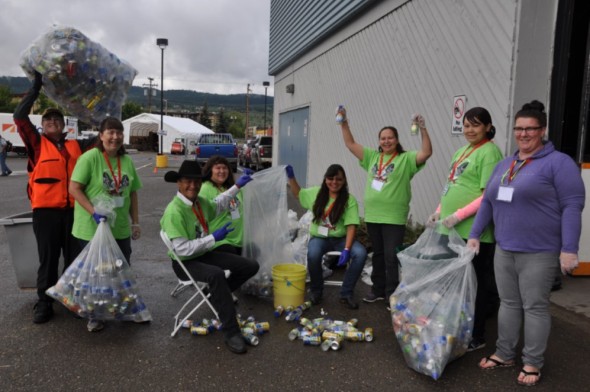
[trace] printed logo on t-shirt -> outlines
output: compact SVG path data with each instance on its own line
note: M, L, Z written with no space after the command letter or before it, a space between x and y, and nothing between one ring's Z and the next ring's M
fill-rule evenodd
M455 170L451 179L449 179L453 182L454 182L460 177L467 168L469 164L469 160L465 160L459 164ZM449 172L452 173L454 162L453 162L449 168Z
M127 174L123 174L121 178L121 183L117 193L117 188L113 179L107 169L103 173L103 187L109 195L114 196L122 196L125 188L127 188L130 184L129 178Z
M234 197L230 200L229 205L229 211L235 211L239 209L240 203L239 199L236 197Z
M394 170L394 164L393 162L389 164L381 171L380 175L378 172L379 172L379 168L377 162L371 169L371 173L374 179L383 182L387 182L387 180L388 176L392 174Z

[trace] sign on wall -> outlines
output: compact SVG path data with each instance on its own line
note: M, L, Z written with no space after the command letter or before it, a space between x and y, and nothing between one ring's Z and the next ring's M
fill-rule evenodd
M466 96L463 95L459 96L453 96L453 106L452 113L453 119L451 131L452 135L459 135L463 134L463 122L462 120L466 110L466 103L467 101Z

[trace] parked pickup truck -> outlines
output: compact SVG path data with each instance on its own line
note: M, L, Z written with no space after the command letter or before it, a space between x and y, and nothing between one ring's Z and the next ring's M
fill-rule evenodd
M195 158L203 167L209 158L216 155L222 156L228 160L232 168L233 172L237 172L238 149L231 134L227 133L215 133L211 134L202 134L199 138L195 150Z
M258 136L255 140L251 152L251 166L257 171L263 168L269 168L272 164L272 145L273 143L272 136Z

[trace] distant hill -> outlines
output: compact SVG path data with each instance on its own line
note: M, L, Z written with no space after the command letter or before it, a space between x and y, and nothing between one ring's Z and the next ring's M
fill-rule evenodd
M222 106L225 110L232 111L245 112L246 100L246 94L235 94L227 95L206 93L189 90L164 90L164 97L167 101L168 109L183 109L191 111L197 111L206 101L210 111L218 111ZM31 82L25 77L8 77L4 76L0 78L0 85L4 85L8 86L13 94L21 94L26 92L30 88ZM148 99L144 91L146 88L136 86L132 86L128 92L127 100L134 102L144 107L148 107ZM253 112L264 112L264 95L250 94L250 110ZM159 107L160 99L159 91L157 91L156 96L152 96L152 108ZM273 97L267 96L267 112L271 114L274 101Z

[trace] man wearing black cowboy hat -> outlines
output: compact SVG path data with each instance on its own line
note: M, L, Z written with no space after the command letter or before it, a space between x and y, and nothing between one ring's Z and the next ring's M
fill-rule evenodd
M218 312L225 334L225 341L231 352L238 353L246 353L246 346L236 319L236 312L231 293L258 272L259 266L257 261L233 254L212 250L215 242L223 240L232 229L229 223L210 234L208 228L208 223L221 211L228 209L230 201L251 178L248 174L241 176L231 188L221 194L213 201L198 196L202 182L201 167L197 161L186 160L182 164L178 172L173 171L167 172L164 178L166 182L177 182L178 192L168 205L160 222L161 228L171 240L175 250L194 280L208 283L211 302ZM173 269L180 280L189 280L178 263L172 262ZM225 270L231 271L229 278L225 278Z

